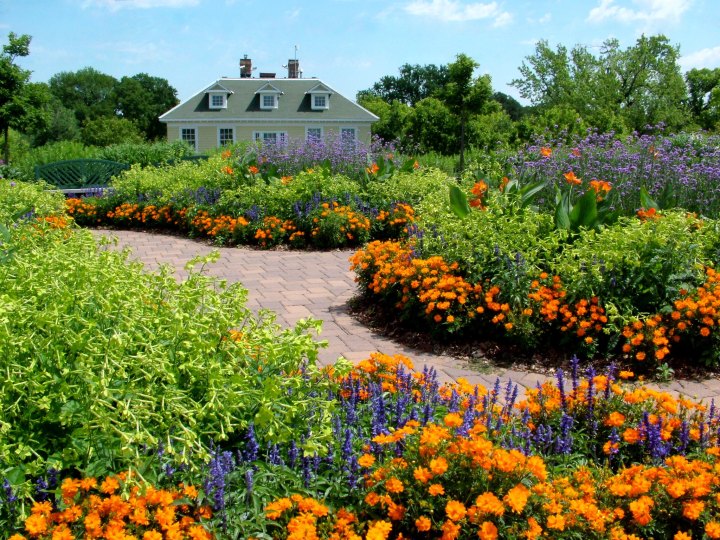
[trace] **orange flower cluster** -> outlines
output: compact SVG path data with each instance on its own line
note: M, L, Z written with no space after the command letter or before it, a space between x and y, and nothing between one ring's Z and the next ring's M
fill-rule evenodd
M25 529L30 538L38 539L69 540L76 538L99 538L114 539L141 538L145 540L182 539L197 540L209 540L214 537L201 525L200 520L210 518L212 514L209 507L196 505L192 502L198 498L198 491L192 486L180 485L179 489L170 491L156 489L152 486L140 487L127 485L125 474L108 477L101 481L94 478L75 479L67 478L61 484L62 506L55 510L50 502L35 502L31 514L25 521ZM14 535L15 540L25 539L20 535ZM129 491L125 496L122 492L123 487Z
M481 181L476 182L471 189L471 194L474 196L469 199L469 205L474 208L478 208L484 210L487 208L484 202L484 198L488 192L488 185L484 181L480 180Z
M643 221L651 220L655 220L661 217L661 213L660 215L655 208L646 209L642 208L637 211L637 217Z
M412 206L406 203L397 203L393 205L391 212L381 210L376 218L377 222L383 222L390 226L405 226L415 221L415 212Z
M313 222L316 226L311 230L311 236L316 238L320 233L320 223L325 219L331 216L338 217L346 223L339 227L340 232L344 234L350 242L356 240L360 232L369 232L371 224L367 217L360 213L355 212L350 206L342 205L334 201L331 203L323 202L321 206L322 210L318 217L313 218Z
M65 200L65 210L67 214L73 217L82 217L91 220L95 220L100 224L101 220L98 215L97 208L94 204L88 203L83 199L79 198L69 198Z
M343 509L338 510L331 517L328 507L313 498L294 494L289 497L278 499L268 504L265 508L265 515L270 520L283 523L287 535L282 536L288 540L316 540L320 538L319 534L320 530L329 531L321 537L331 540L362 540L355 530L358 521L354 514ZM367 538L371 538L369 530Z
M590 181L590 188L596 193L597 197L597 201L602 200L607 193L612 190L612 186L609 182L597 179Z
M123 221L136 224L151 225L178 225L180 222L174 214L171 206L167 206L158 207L154 205L150 205L143 207L137 204L124 203L107 213L107 218L112 220Z
M241 217L234 218L226 215L216 216L210 216L205 210L199 210L191 221L191 226L201 233L213 237L220 235L225 236L229 236L234 234L240 229L246 227L249 223L245 218Z
M274 216L267 216L263 218L262 225L256 231L254 237L259 243L260 246L265 247L278 244L290 233L290 239L296 241L302 237L303 233L297 230L297 227L292 220L282 220Z
M686 340L704 340L711 339L720 323L720 275L713 268L706 268L706 282L693 292L681 290L681 297L673 302L673 310L668 314L655 314L643 320L634 321L631 325L624 327L623 334L627 341L623 346L623 352L631 355L637 360L645 360L650 354L657 360L663 360L671 351L672 347Z
M375 241L369 243L366 248L355 253L350 259L353 269L367 276L367 288L376 294L388 294L393 290L398 298L396 308L401 309L411 308L414 303L419 303L427 317L436 323L460 323L462 319L473 319L477 312L475 308L482 294L482 286L470 284L455 272L459 268L456 262L448 264L440 257L433 257L426 259L413 259L409 248L398 242L385 242Z
M40 217L36 218L39 223L49 225L53 229L67 229L69 225L68 220L64 216L60 215L51 215L49 216Z
M531 283L532 292L528 295L529 299L535 302L537 311L545 322L558 324L561 332L573 332L587 344L591 344L602 331L608 320L604 310L599 304L599 300L596 296L589 300L581 299L573 304L568 304L563 299L567 296L559 276L550 276L543 272L538 279ZM528 315L532 315L533 309L524 312Z

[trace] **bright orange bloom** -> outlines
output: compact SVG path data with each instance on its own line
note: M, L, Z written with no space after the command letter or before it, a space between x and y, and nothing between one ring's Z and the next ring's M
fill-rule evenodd
M386 481L385 486L386 490L390 493L400 493L404 491L404 484L398 478L391 477Z
M358 464L363 467L368 468L372 466L375 462L375 458L373 455L369 454L363 454L358 460Z
M573 171L569 171L569 172L563 175L565 179L569 184L574 185L579 185L583 182L582 181L581 179L576 177L575 173Z
M461 502L454 500L450 500L446 505L445 509L447 517L451 520L456 522L461 520L465 517L467 513L467 509Z
M512 511L516 513L522 512L526 505L530 494L530 490L522 484L519 484L508 491L508 492L503 498L503 500Z
M552 149L548 147L541 147L540 151L540 155L543 157L550 157L552 154Z
M431 460L429 465L432 472L436 475L440 475L447 471L448 465L447 460L443 457L439 457Z
M426 532L430 530L432 525L430 519L424 516L420 516L420 517L416 519L415 524L416 527L419 532Z
M445 492L444 487L440 484L435 484L429 485L428 491L430 495L434 496L443 495Z
M478 531L478 537L482 540L496 540L498 537L498 530L494 523L488 521L484 521L481 525Z
M380 169L377 163L373 163L372 166L366 168L366 172L369 174L375 175Z
M258 173L259 172L259 168L253 165L252 165L248 167L248 171L253 175Z
M368 530L366 536L366 540L386 540L392 530L392 523L385 521L378 521L371 525Z

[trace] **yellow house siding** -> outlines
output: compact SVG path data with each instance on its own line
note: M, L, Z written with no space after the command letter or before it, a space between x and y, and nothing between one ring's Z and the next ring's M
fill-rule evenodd
M272 124L256 123L251 124L245 123L240 124L231 122L224 122L216 124L200 124L178 123L168 122L167 127L167 140L170 142L181 139L181 129L186 128L192 128L196 130L197 147L196 152L201 153L217 148L219 144L219 128L233 128L235 142L246 141L253 141L257 132L285 132L290 140L306 140L307 128L321 128L324 137L337 136L342 128L355 128L357 140L366 144L370 143L371 131L370 126L366 124L344 123L332 123L328 124L314 123Z

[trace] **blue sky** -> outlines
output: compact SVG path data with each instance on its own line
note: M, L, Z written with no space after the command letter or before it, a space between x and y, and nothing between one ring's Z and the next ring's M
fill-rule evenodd
M33 72L32 81L48 81L52 75L89 66L118 78L143 72L167 79L183 101L221 76L238 77L240 58L247 54L259 72L274 72L283 77L288 59L297 56L304 77L318 77L351 100L359 90L368 88L385 75L397 75L401 64L448 64L460 53L468 54L480 64L480 72L491 74L494 89L518 97L517 91L507 84L519 75L518 69L524 58L532 54L537 40L546 38L552 46L583 44L594 52L608 37L618 38L623 48L633 45L640 35L664 34L680 49L683 72L694 67L720 68L720 0L505 0L487 1L455 0L0 0L0 34L6 44L8 32L32 35L31 54L18 63Z

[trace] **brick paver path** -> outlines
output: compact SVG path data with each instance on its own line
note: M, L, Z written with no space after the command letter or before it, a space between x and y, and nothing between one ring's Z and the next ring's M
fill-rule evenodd
M434 366L443 382L463 377L471 383L492 387L498 376L503 384L510 380L525 388L532 387L546 379L543 375L506 369L497 369L491 372L480 372L467 362L453 357L434 355L410 349L371 331L348 314L346 303L358 292L348 260L353 251L344 250L324 252L278 251L261 251L244 248L218 248L194 240L173 236L132 231L95 230L95 236L115 236L118 240L117 247L131 249L131 258L143 262L147 270L154 270L161 264L169 264L175 269L178 280L186 277L185 264L195 256L208 254L215 248L221 253L218 262L209 266L208 273L233 283L239 281L249 292L248 307L256 312L264 307L277 313L277 322L282 325L292 325L301 318L312 317L323 321L322 332L319 338L328 342L328 347L320 350L320 361L328 365L341 356L353 361L360 361L376 350L389 355L402 354L411 358L418 370L424 365ZM674 381L662 388L697 399L720 398L720 381L715 378L701 381Z

